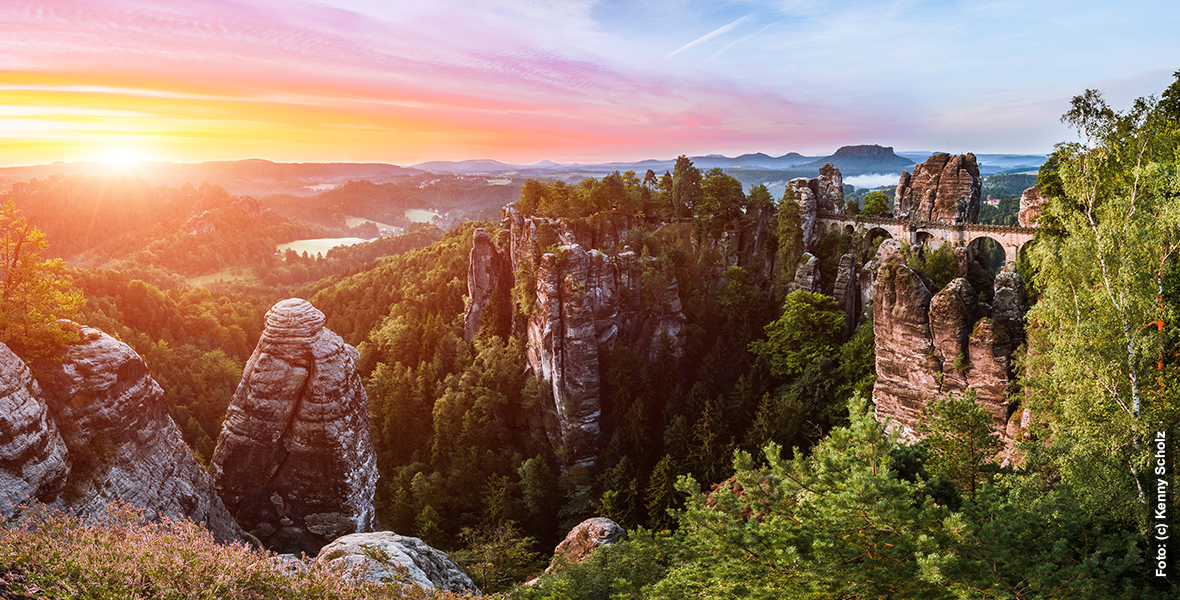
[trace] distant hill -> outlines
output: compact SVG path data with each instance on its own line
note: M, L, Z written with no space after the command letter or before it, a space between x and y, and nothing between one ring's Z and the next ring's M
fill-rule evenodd
M876 145L841 146L834 154L799 166L802 169L807 168L818 169L829 162L841 170L845 176L863 173L885 173L898 172L915 164L912 160L896 155L891 147L884 147Z

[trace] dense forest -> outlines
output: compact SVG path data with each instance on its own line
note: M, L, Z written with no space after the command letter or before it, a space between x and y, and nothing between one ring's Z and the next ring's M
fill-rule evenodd
M790 285L803 250L799 207L790 194L775 200L762 184L748 189L721 169L699 170L683 155L669 173L617 173L572 183L527 180L512 198L515 212L555 223L626 223L625 234L602 252L634 251L642 266L640 306L647 308L673 287L684 318L683 345L638 354L621 344L602 358L602 444L595 461L578 461L546 435L546 388L529 368L526 334L536 273L525 261L507 303L488 308L473 339L463 335L470 256L477 227L496 237L504 224L494 220L470 221L446 231L427 225L320 256L274 251L278 243L343 232L339 205L310 208L290 199L279 215L249 197L233 197L217 186L153 187L131 178L58 177L15 184L3 197L6 223L17 223L16 208L46 233L49 262L65 315L115 335L141 354L167 394L171 414L198 458L207 462L229 401L273 302L291 296L308 299L327 316L327 326L359 349L380 473L375 506L382 525L450 552L485 590L523 598L1170 598L1176 580L1152 573L1150 436L1176 425L1180 297L1180 79L1163 93L1117 113L1094 91L1077 97L1063 121L1076 129L1082 142L1061 143L1037 176L992 175L983 190L1000 203L984 208L981 221L1014 225L1021 191L1035 183L1048 199L1037 236L1017 266L1029 291L1028 342L1017 353L1018 393L1036 416L1017 465L997 466L998 437L972 397L949 397L927 408L924 440L906 445L873 417L874 341L871 317L850 330L832 295L841 255L874 251L839 233L819 241L820 294L796 290ZM630 531L629 541L598 549L586 563L565 565L528 587L517 585L544 568L549 550L578 522L595 515L612 518ZM368 203L395 218L419 187L355 183ZM849 194L849 213L887 214L892 192ZM772 234L730 260L723 240L763 224ZM184 278L233 267L251 273L244 281L193 287ZM933 280L944 280L952 256L934 252L908 264ZM562 253L556 231L537 230L536 256ZM5 328L5 343L34 347L27 331ZM314 225L291 217L295 211L318 211Z

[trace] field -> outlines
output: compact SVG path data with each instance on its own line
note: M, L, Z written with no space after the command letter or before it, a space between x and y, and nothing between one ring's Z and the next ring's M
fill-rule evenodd
M252 269L245 267L229 267L210 274L186 278L186 283L191 286L207 286L214 283L224 282L245 281L255 281L257 278Z
M387 229L401 229L396 226L371 219L349 215L344 215L345 219L345 225L348 227L355 227L366 222L373 222L378 228Z
M405 216L412 222L430 223L433 218L441 216L437 213L421 209L406 209L404 212Z
M328 250L336 246L351 245L368 242L369 240L353 237L344 237L342 238L325 238L298 240L288 243L277 245L277 251L282 252L289 248L301 254L305 251L312 256L318 253L326 254Z

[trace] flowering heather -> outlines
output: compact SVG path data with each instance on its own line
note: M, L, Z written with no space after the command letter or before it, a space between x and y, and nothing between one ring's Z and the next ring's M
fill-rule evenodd
M69 513L49 510L39 505L25 506L15 517L0 525L0 597L23 598L115 599L144 598L238 600L261 599L358 599L362 598L431 599L463 598L450 592L430 592L417 587L360 582L347 569L315 564L305 570L290 569L276 556L240 543L225 545L216 543L210 532L192 521L165 517L158 520L147 520L144 510L119 503L108 506L105 517L85 522Z

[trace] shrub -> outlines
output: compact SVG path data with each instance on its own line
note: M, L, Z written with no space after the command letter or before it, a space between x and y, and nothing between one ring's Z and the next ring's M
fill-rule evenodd
M100 600L121 598L214 598L228 600L325 598L330 599L388 598L401 599L462 597L448 592L429 592L415 586L384 585L370 582L353 582L346 567L314 563L306 570L287 569L284 562L270 553L238 543L219 545L208 530L189 520L164 517L150 521L145 510L116 502L107 506L105 515L89 521L38 505L19 507L19 515L0 525L0 597L83 598Z

